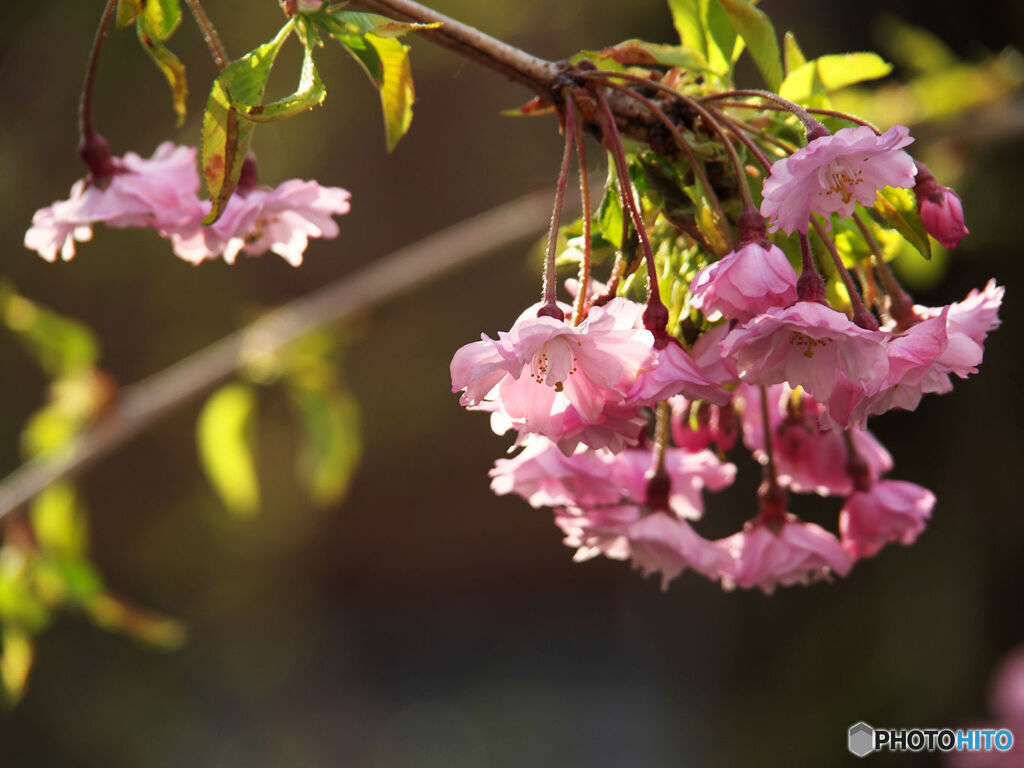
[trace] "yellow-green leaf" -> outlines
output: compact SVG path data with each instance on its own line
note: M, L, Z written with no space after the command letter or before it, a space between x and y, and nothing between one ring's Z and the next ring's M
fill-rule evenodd
M259 506L259 488L250 439L252 416L256 400L255 392L250 386L233 382L221 388L208 399L200 414L197 427L197 440L200 459L208 478L229 511L243 515L255 514Z
M282 46L295 27L296 17L286 23L272 40L258 47L226 67L213 83L204 116L201 153L202 171L211 201L211 212L202 223L211 224L220 217L236 186L251 138L253 123L240 115L231 106L252 106L261 104L271 69Z
M784 68L787 75L806 63L806 59L793 33L786 31L784 38L783 48L784 64Z
M116 16L116 24L119 29L123 29L135 21L136 18L142 11L144 0L118 0Z
M9 704L14 704L23 696L34 659L34 651L30 635L24 630L11 626L4 626L2 632L2 645L0 645L0 682L5 694L5 698Z
M390 153L410 127L412 119L412 107L415 97L408 52L410 48L396 39L379 36L368 32L365 36L367 41L375 50L380 60L382 69L382 81L380 85L380 97L384 117L387 148Z
M271 122L288 118L313 108L323 102L326 96L326 90L313 61L313 51L310 46L305 48L300 80L295 92L283 98L264 105L239 105L231 104L231 108L253 122Z
M291 388L291 393L300 413L305 429L304 439L299 457L299 475L314 501L321 505L337 502L345 495L361 454L360 413L358 404L351 394L337 387L304 385L296 382Z
M711 71L723 75L731 73L732 65L742 49L742 41L737 39L736 31L728 16L718 0L669 0L669 5L675 27L683 45L701 55Z
M24 342L47 374L53 378L72 377L94 367L98 356L98 345L92 332L83 324L58 314L17 294L9 285L3 283L0 287L0 311L4 324Z
M767 15L747 0L718 0L731 21L735 29L743 39L766 83L771 90L777 90L783 79L782 59L774 27Z
M79 505L74 487L67 483L56 483L44 490L33 502L31 508L31 519L34 532L40 546L45 549L73 555L82 555L86 552L88 537L87 523Z
M874 52L857 52L845 54L826 55L805 63L788 74L780 86L778 92L782 97L798 102L804 102L817 94L831 92L861 82L880 78L889 74L893 67Z
M875 207L882 217L916 248L925 259L931 259L932 253L930 239L921 221L913 191L908 189L886 187L878 192Z

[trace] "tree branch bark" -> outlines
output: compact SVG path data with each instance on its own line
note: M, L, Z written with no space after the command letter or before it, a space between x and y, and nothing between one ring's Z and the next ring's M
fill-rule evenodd
M282 307L157 374L122 390L110 411L96 425L76 438L59 457L31 460L0 481L0 520L52 484L72 477L138 435L162 418L230 377L256 355L272 353L305 334L395 298L496 251L541 232L549 214L550 194L546 192L528 195L478 215L380 259L362 269Z

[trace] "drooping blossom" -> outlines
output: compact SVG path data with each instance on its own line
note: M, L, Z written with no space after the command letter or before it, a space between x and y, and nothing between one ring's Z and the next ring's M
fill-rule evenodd
M578 327L546 316L537 317L537 305L526 310L507 333L501 333L496 341L483 335L482 340L460 347L451 362L452 392L463 392L460 401L465 406L500 414L499 422L512 425L522 433L537 433L557 442L578 425L601 424L607 406L620 406L641 372L653 363L653 334L636 326L643 306L618 297L602 307L593 307Z
M746 321L772 307L786 307L797 300L797 276L785 255L779 247L766 241L754 241L746 244L699 271L691 282L691 306L702 311L709 321L714 322L723 317L742 321Z
M801 521L793 515L786 515L785 520L775 524L752 521L742 530L720 542L732 556L733 565L722 581L724 587L758 588L770 595L778 585L806 584L828 578L834 573L845 577L854 563L832 534L815 524Z
M93 224L102 223L109 227L151 227L161 230L177 227L202 214L198 197L199 181L194 148L163 142L148 160L130 151L120 158L109 158L110 175L98 181L91 177L77 181L72 187L69 199L57 202L36 212L24 239L25 248L36 251L47 261L55 262L58 253L65 262L75 256L75 241L82 242L91 239Z
M626 400L631 404L639 406L651 406L670 397L681 394L690 399L705 399L721 406L729 401L730 395L723 387L709 379L675 338L669 337L666 344L660 349L655 349L656 363L653 367L641 373Z
M204 202L201 209L187 224L167 229L175 252L180 258L195 264L210 259L222 258L232 265L240 252L256 255L270 251L280 256L293 266L300 266L309 238L333 238L339 235L339 227L332 217L348 213L350 209L350 193L342 188L322 186L313 180L290 179L274 188L260 187L239 190L230 198L221 217L213 225L205 226L200 222L210 209L210 202Z
M917 162L917 174L914 189L922 224L927 232L946 248L955 248L961 240L969 231L964 223L961 199L953 190L940 184L925 166Z
M781 383L767 388L769 422L772 433L773 456L779 483L797 493L813 493L824 496L847 496L855 490L847 468L849 456L848 439L864 463L867 478L874 481L893 468L893 458L872 433L864 429L852 428L846 432L830 427L824 408L810 395ZM742 412L743 435L744 443L761 463L766 461L760 388L742 384L736 393L737 403Z
M807 234L812 212L825 217L826 227L832 212L846 218L853 213L858 202L869 207L874 204L878 190L888 186L906 188L913 187L917 170L914 161L902 148L914 142L905 126L895 125L879 137L870 127L842 128L832 135L819 136L790 156L775 162L764 184L761 214L768 218L771 232L781 229L788 234L798 231Z
M687 451L698 452L714 445L717 450L723 453L733 449L740 431L739 422L732 403L722 406L717 406L705 401L690 401L679 396L668 400L672 410L671 423L672 435L676 445Z
M567 457L554 443L544 438L533 437L528 440L519 454L510 459L498 459L490 472L492 491L498 495L513 493L520 495L533 507L574 505L584 507L621 502L624 495L620 482L612 471L614 456L610 452L593 450L582 447Z
M848 497L840 514L839 524L842 546L851 557L858 558L874 556L886 543L898 541L906 546L912 544L923 530L935 502L935 495L926 488L907 481L881 480L872 484L869 490L855 492Z
M736 465L720 460L713 452L706 450L693 453L679 448L667 447L664 453L664 470L670 483L667 495L668 509L680 517L699 520L704 510L702 493L705 488L714 492L720 491L732 484L736 474ZM648 499L648 484L655 462L654 445L646 448L629 449L616 456L610 467L622 490L622 498L642 504Z
M799 301L786 308L773 308L732 330L721 344L722 353L735 359L741 379L749 383L769 385L786 382L793 386L800 386L812 394L818 402L827 402L837 384L844 381L864 392L874 391L886 376L889 366L884 344L885 334L860 328L839 312L816 302Z

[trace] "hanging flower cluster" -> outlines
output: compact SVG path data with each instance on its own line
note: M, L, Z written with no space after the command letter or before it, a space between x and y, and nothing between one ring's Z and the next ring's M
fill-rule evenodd
M654 225L658 199L637 188L612 120L599 122L615 163L625 221L633 223L634 244L647 264L646 298L636 295L638 279L623 282L621 251L608 286L598 285L571 308L553 300L554 259L549 256L543 301L525 310L508 331L459 348L451 363L452 389L468 409L489 412L495 433L514 432L514 457L498 460L490 473L495 494L518 494L534 507L549 507L578 561L600 556L629 561L645 574L659 573L663 587L688 568L728 588L758 588L770 594L776 587L846 576L858 558L873 557L888 543L913 544L931 515L935 496L923 486L889 477L894 459L865 426L868 418L896 409L913 410L924 394L950 392L953 375L962 379L978 370L987 334L996 327L1004 290L992 281L960 302L941 307L916 306L898 284L880 251L855 266L862 288L873 291L872 306L867 305L830 233L835 222L852 219L866 234L880 226L866 211L884 189L915 189L923 227L950 248L965 234L960 200L903 150L913 141L903 125L878 134L866 125L829 131L793 104L808 130L808 144L773 163L751 138L740 147L766 168L759 211L746 187L738 153L723 131L743 204L735 247L687 275L684 265L709 249L691 231ZM737 472L727 455L740 440L764 468L757 512L738 532L720 539L705 538L696 530L705 512L703 495L730 487ZM831 531L788 512L789 493L838 497L838 521ZM589 275L592 219L586 217L582 237L572 241L582 272L573 286L595 285ZM797 235L801 273L794 264L768 230ZM573 132L583 144L572 97L566 107L567 159ZM704 120L742 134L724 111L703 107ZM823 250L832 257L828 281L822 277L815 253ZM675 285L675 310L670 312L659 296L666 285ZM592 88L590 101L605 102L603 90ZM682 248L690 256L680 262L667 255ZM702 173L690 154L690 172Z
M210 202L199 200L200 185L195 148L163 142L148 160L130 152L122 158L88 156L92 173L72 186L70 197L37 211L24 239L24 245L52 263L58 256L66 262L75 256L75 243L91 240L93 224L101 223L114 228L132 227L151 228L170 241L177 256L192 263L221 258L232 265L240 251L254 256L271 250L294 266L300 265L309 237L335 238L340 230L331 216L348 214L350 193L341 188L320 186L317 182L292 179L274 188L256 186L254 162L247 160L236 194L231 197L222 216L210 227L201 223L210 211Z

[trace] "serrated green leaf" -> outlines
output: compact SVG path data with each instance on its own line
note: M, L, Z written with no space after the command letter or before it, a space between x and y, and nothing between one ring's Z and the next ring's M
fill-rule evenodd
M793 33L787 31L784 36L783 51L785 71L787 75L806 63L806 59Z
M746 0L718 0L736 30L743 39L766 83L771 90L776 91L783 80L782 58L773 24L765 13Z
M211 201L211 211L202 223L210 225L220 217L236 186L250 141L254 124L237 113L231 106L253 106L261 104L271 69L282 46L294 29L297 19L292 17L281 29L273 39L228 65L213 83L204 116L201 153L202 171Z
M139 40L158 68L165 76L171 89L173 107L177 116L177 124L182 125L186 115L187 83L185 66L164 44L180 23L181 13L177 0L148 0L136 20L136 27Z
M857 52L822 56L806 63L789 73L779 87L778 94L797 103L806 101L816 94L831 92L861 82L880 78L889 74L893 67L874 52Z
M669 5L675 27L683 45L701 55L711 71L721 75L731 74L733 63L742 51L742 41L737 36L735 28L718 0L669 0Z
M921 220L913 191L908 189L886 187L878 192L875 208L890 225L896 229L927 259L932 259L931 242Z
M200 414L197 426L197 440L199 456L208 478L229 511L242 515L252 515L258 510L260 497L256 470L249 437L256 396L252 387L238 383L232 383L221 388L208 399Z
M375 50L380 60L382 69L382 80L379 87L381 103L384 117L387 148L390 153L410 127L412 118L412 107L415 97L408 52L410 48L396 39L377 36L368 32L364 37Z
M85 326L79 322L58 314L17 294L9 285L3 284L0 288L0 314L4 323L26 346L46 373L53 378L71 377L94 367L98 357L98 347L94 334Z
M309 386L308 382L303 385L295 383L289 388L304 425L304 437L298 463L298 473L312 498L319 505L335 504L346 494L361 454L360 411L358 404L351 394L327 382L322 386Z
M350 33L362 34L371 33L383 37L398 37L416 30L437 28L442 26L441 22L430 23L400 22L377 14L347 11L341 10L326 15L339 24L344 26Z
M142 8L145 0L118 0L116 15L116 24L119 29L123 29L134 22L137 16L142 12Z
M235 110L252 122L271 122L288 118L313 108L322 103L326 96L326 90L313 61L313 50L307 46L305 50L299 84L295 92L283 98L264 105L230 105Z

